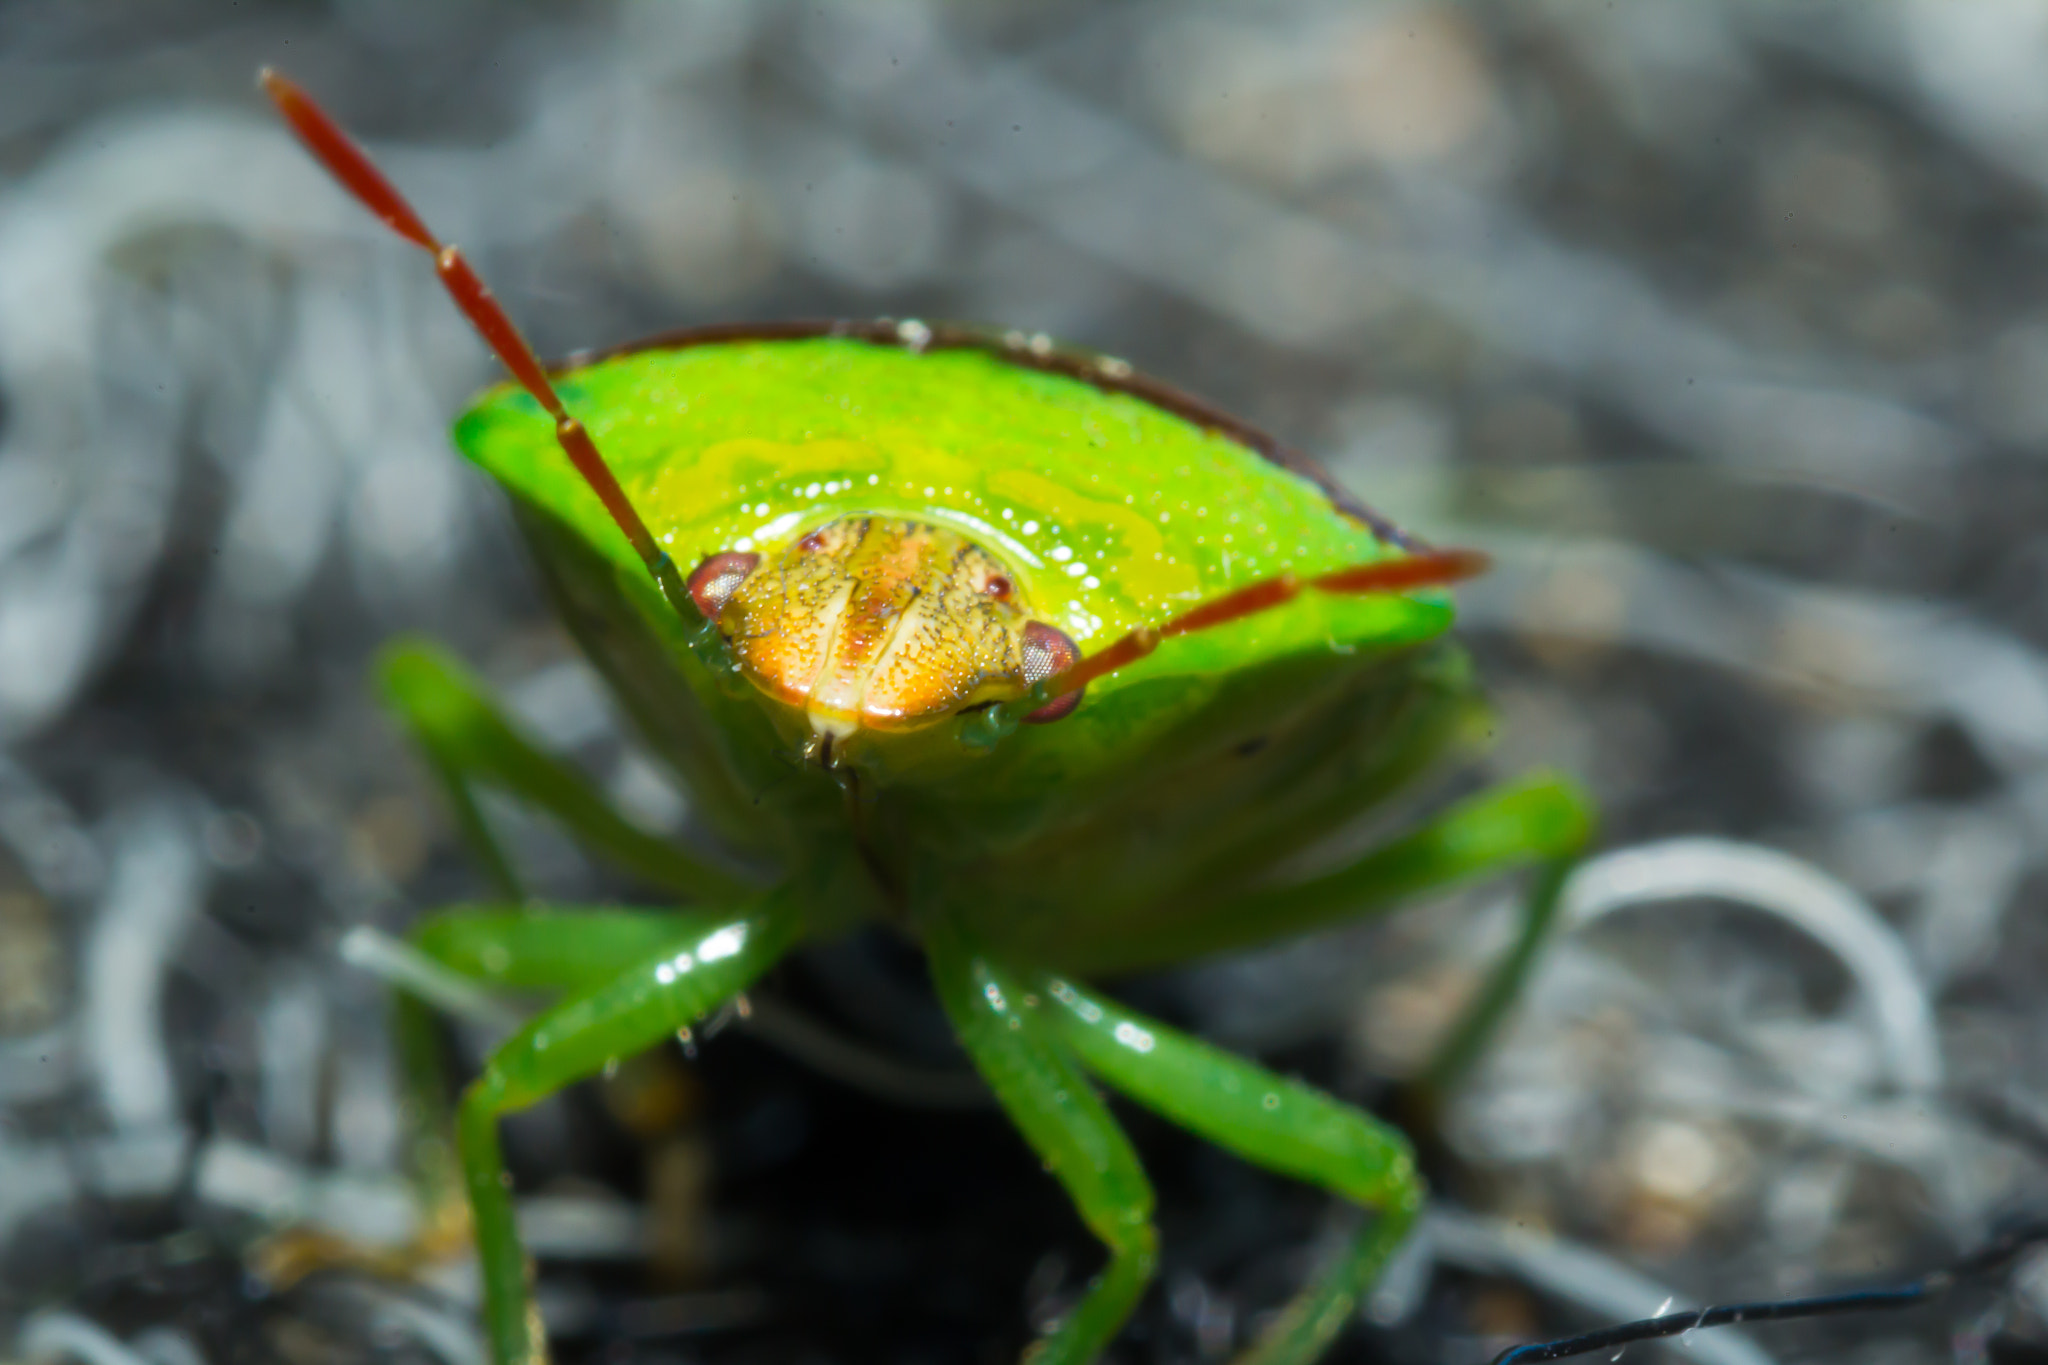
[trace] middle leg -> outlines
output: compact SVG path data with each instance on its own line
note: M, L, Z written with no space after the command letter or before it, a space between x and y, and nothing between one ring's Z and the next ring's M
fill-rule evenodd
M461 833L502 897L515 901L525 898L514 864L490 827L476 796L480 788L495 788L556 819L580 844L651 885L686 898L719 901L757 893L750 883L633 825L571 765L543 751L451 656L434 644L415 641L388 645L379 660L378 681L385 698L438 779Z

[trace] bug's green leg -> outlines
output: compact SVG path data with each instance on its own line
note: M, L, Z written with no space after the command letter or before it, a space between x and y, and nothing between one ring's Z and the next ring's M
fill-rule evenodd
M527 1365L546 1360L544 1339L533 1304L529 1268L514 1225L512 1197L501 1155L498 1128L500 1119L604 1068L610 1061L649 1047L746 988L793 944L797 924L792 905L780 902L670 942L602 984L569 995L524 1026L495 1052L478 1078L464 1092L457 1114L457 1142L468 1192L484 1283L486 1324L496 1365Z
M577 991L600 986L661 948L710 931L730 918L730 911L659 912L603 906L538 905L530 907L487 904L449 907L421 918L406 937L440 965L479 982L512 990Z
M460 1253L469 1245L469 1220L459 1160L450 1139L452 1128L441 1045L430 1009L418 1000L399 992L391 1001L391 1022L400 1077L403 1166L415 1196L418 1215L411 1235L402 1245L366 1244L308 1225L294 1222L262 1237L249 1249L247 1262L252 1273L274 1290L286 1290L315 1272L340 1268L362 1269L383 1277L411 1279L422 1269Z
M1416 1098L1426 1111L1431 1110L1480 1057L1521 991L1549 935L1579 850L1558 856L1536 870L1523 901L1517 941L1495 967L1439 1043L1415 1080Z
M416 948L450 971L494 987L555 993L588 990L603 984L664 946L715 930L722 918L714 912L666 913L593 907L548 907L462 906L436 912L419 920L407 936ZM442 1047L431 1004L402 989L394 992L394 1031L404 1093L410 1166L426 1212L421 1242L429 1249L469 1230L459 1164L449 1140L452 1128Z
M430 1006L405 992L394 992L391 998L391 1021L398 1064L406 1167L419 1202L420 1216L411 1251L423 1259L436 1259L442 1248L458 1244L467 1230L466 1202L459 1161L451 1142L452 1116L448 1103L448 1082L443 1047Z
M513 901L524 896L513 865L490 830L474 797L477 786L492 786L520 798L557 819L579 842L654 886L688 898L730 902L759 890L728 873L705 863L629 823L572 768L536 747L450 656L429 642L409 641L386 648L378 664L379 682L387 701L406 726L447 793L463 835L483 863L499 894Z
M1190 904L1181 899L1161 906L1151 915L1122 917L1066 946L1057 958L1063 966L1093 974L1169 964L1252 947L1388 911L1420 895L1522 865L1575 857L1592 835L1592 806L1575 783L1555 775L1542 775L1485 790L1445 810L1425 824L1324 875Z
M587 992L603 985L664 948L704 938L730 918L730 912L654 912L598 907L537 907L465 906L439 911L420 920L407 937L425 955L454 974L509 991ZM454 1144L442 1040L435 1025L435 1006L401 987L393 992L393 1031L400 1072L407 1163L422 1213L413 1238L401 1248L367 1248L302 1228L289 1229L267 1240L257 1257L259 1272L275 1285L286 1286L321 1268L345 1264L403 1277L470 1246L471 1220L460 1158Z
M1029 1365L1086 1365L1099 1355L1127 1319L1155 1270L1158 1238L1152 1224L1153 1192L1128 1139L1069 1055L1024 1005L1016 976L964 942L950 925L937 925L925 942L936 990L965 1049L1016 1126L1069 1194L1085 1224L1108 1248L1111 1260L1076 1307L1026 1354Z
M1516 999L1549 935L1569 872L1592 838L1595 815L1590 800L1576 783L1560 776L1540 775L1487 790L1451 809L1425 827L1336 872L1258 899L1248 912L1256 917L1272 911L1296 914L1339 905L1347 898L1374 908L1519 863L1536 862L1523 900L1516 942L1493 969L1418 1076L1415 1097L1424 1111L1430 1110L1478 1058Z
M1139 1015L1066 979L1044 976L1033 983L1040 1010L1085 1066L1116 1089L1191 1131L1267 1169L1320 1186L1372 1210L1376 1216L1330 1268L1298 1295L1236 1365L1303 1365L1316 1359L1343 1326L1357 1301L1411 1228L1425 1192L1405 1137L1351 1106Z
M1497 967L1424 1073L1427 1088L1447 1088L1480 1052L1525 979L1552 922L1563 879L1592 836L1594 812L1578 785L1559 776L1540 775L1487 790L1454 806L1426 824L1332 872L1297 883L1260 890L1207 905L1167 907L1179 919L1136 921L1138 933L1120 925L1107 936L1078 944L1061 959L1091 973L1158 964L1238 949L1386 911L1416 896L1524 864L1537 864L1516 945Z

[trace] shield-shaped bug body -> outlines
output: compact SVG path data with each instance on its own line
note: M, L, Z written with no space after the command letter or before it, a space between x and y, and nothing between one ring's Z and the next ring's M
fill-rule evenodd
M1308 1362L1320 1354L1410 1226L1423 1195L1405 1139L1365 1113L1130 1011L1085 980L1298 934L1482 872L1537 863L1522 939L1441 1050L1438 1079L1469 1060L1524 973L1591 818L1574 786L1548 777L1484 793L1329 871L1287 878L1288 860L1383 804L1467 734L1478 706L1441 590L1483 561L1405 538L1269 439L1122 365L1013 335L903 323L736 326L660 338L551 370L539 364L457 250L444 244L305 94L268 72L264 85L313 152L397 233L434 254L441 279L513 375L458 422L457 445L506 488L563 618L733 856L715 864L641 834L563 767L529 747L453 665L426 646L396 648L385 663L386 693L429 757L509 903L431 915L413 937L442 970L559 997L499 1048L462 1097L455 1133L484 1273L487 1326L499 1365L545 1357L498 1146L499 1119L688 1025L747 988L793 946L873 920L893 923L924 949L939 1000L988 1087L1108 1250L1106 1268L1032 1351L1038 1365L1094 1360L1128 1316L1157 1262L1149 1183L1091 1078L1247 1159L1362 1204L1373 1217L1250 1349L1261 1362ZM510 791L676 900L662 911L517 905L517 884L472 801L478 785Z

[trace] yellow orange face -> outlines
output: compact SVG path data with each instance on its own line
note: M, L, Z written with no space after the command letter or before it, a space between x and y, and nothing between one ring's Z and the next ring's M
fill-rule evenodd
M1011 576L994 556L955 530L901 519L857 516L835 520L808 532L776 555L722 554L703 561L688 581L692 597L728 640L742 673L769 697L804 712L817 736L843 739L860 731L901 732L929 725L980 703L1012 699L1071 664L1079 654L1068 636L1030 617ZM1078 693L1057 700L1029 719L1055 720L1079 701Z

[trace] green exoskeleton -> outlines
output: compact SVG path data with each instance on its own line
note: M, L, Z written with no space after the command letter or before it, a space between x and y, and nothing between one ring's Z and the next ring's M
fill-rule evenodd
M1032 1350L1038 1365L1082 1365L1104 1351L1152 1277L1158 1253L1147 1177L1095 1082L1260 1165L1359 1203L1374 1216L1244 1358L1307 1363L1322 1351L1411 1225L1424 1194L1402 1135L1356 1109L1129 1010L1092 982L1343 922L1485 872L1534 865L1523 934L1438 1056L1440 1080L1471 1056L1525 969L1592 821L1575 788L1547 776L1481 794L1332 871L1285 876L1304 853L1386 801L1470 734L1480 710L1441 586L1481 567L1477 555L1427 549L1347 500L1318 470L1251 430L1113 361L1074 356L1037 341L902 323L724 328L660 339L545 371L456 250L440 243L356 147L300 90L268 72L265 87L314 154L395 231L435 255L440 277L518 382L488 392L457 426L457 445L505 486L561 616L732 856L716 864L645 835L508 723L450 661L421 645L389 653L383 682L504 892L505 902L430 915L413 940L448 971L556 1000L502 1045L464 1093L454 1122L499 1365L546 1356L498 1145L501 1118L672 1034L737 996L800 943L882 921L922 946L938 996L975 1068L1109 1254L1083 1299ZM480 786L526 800L675 902L659 911L527 903L473 802Z

